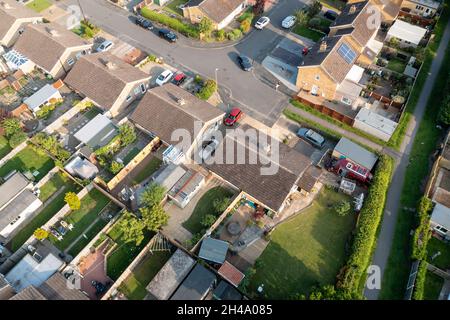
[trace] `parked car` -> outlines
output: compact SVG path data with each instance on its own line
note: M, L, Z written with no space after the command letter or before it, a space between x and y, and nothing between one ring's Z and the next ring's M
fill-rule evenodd
M287 16L282 22L282 27L288 29L292 27L296 22L296 17L294 16Z
M264 16L260 18L259 18L255 24L254 27L260 30L261 30L270 23L270 19L268 17Z
M300 128L297 132L297 136L305 140L310 143L314 146L320 148L322 148L325 142L325 140L323 136L311 129L305 128Z
M241 55L240 54L237 58L237 60L241 68L245 71L251 71L252 69L252 64L251 60L247 56Z
M177 73L174 77L172 81L172 83L178 86L179 86L184 83L187 78L187 76L183 73Z
M158 86L161 86L170 81L173 76L173 72L169 70L165 69L157 78L156 81L155 81Z
M113 47L114 43L112 41L106 40L105 40L97 47L96 51L99 52L104 52L108 51Z
M213 138L211 140L207 142L205 146L203 146L199 152L200 159L205 160L209 158L212 155L219 144L219 142L217 139Z
M224 123L227 126L232 126L240 120L243 115L243 112L238 108L233 108L227 118L225 118Z
M176 34L171 31L167 29L160 29L158 32L159 37L163 38L170 42L176 42L177 38Z
M336 20L336 19L338 15L337 13L331 10L327 10L324 15L324 17L328 19L333 21Z
M136 17L135 22L138 25L146 29L151 30L154 28L153 24L148 20L142 17Z

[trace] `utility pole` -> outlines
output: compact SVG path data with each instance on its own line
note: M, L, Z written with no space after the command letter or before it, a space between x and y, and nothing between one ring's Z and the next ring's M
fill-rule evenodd
M219 70L219 68L215 68L215 75L216 89L216 94L218 90L218 77L217 73Z

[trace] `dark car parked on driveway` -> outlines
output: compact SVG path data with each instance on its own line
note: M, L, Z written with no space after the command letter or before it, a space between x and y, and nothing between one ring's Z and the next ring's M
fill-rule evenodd
M241 68L245 71L251 71L252 69L252 65L251 61L247 56L239 55L237 58L237 60Z
M170 42L176 42L177 38L176 34L171 31L167 29L160 29L158 33L159 37L163 38Z
M140 26L146 29L151 30L154 28L153 24L148 20L142 17L136 17L135 19L135 23Z
M336 19L338 15L337 13L331 10L327 10L324 15L324 17L328 19L333 21L336 20Z

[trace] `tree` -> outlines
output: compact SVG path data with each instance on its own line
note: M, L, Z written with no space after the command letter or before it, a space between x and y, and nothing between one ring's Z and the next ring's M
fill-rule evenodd
M399 46L400 42L398 38L394 37L392 37L389 41L389 46L395 49L397 49Z
M240 24L240 29L242 32L243 33L247 33L251 28L251 21L250 19L247 19L243 20Z
M142 216L142 220L146 228L151 231L157 231L163 226L167 224L169 216L167 214L164 210L160 203L152 207L144 207L140 209L140 212Z
M20 120L16 118L6 118L2 121L1 125L5 132L5 134L8 138L9 137L13 135L18 132L22 131Z
M309 21L309 17L307 13L303 10L300 9L295 11L294 15L296 18L296 24L300 26L305 26L307 25Z
M351 210L351 206L349 202L344 200L342 201L341 201L337 204L336 204L334 208L338 215L343 216L347 215L350 211Z
M143 222L135 217L134 215L127 211L125 211L121 219L117 222L117 226L121 232L121 238L125 243L129 243L134 242L138 247L144 239L144 230L145 226Z
M65 196L64 201L67 203L71 210L78 210L81 206L81 202L77 194L73 192L67 192Z
M16 147L20 144L26 139L27 135L23 132L17 132L10 136L9 140L9 144L11 148L15 148Z
M259 15L263 13L265 9L267 0L256 0L256 2L254 6L253 7L253 12L255 15Z
M308 7L308 14L310 18L311 18L319 14L322 9L322 5L319 1L315 0L313 4Z
M203 17L199 23L198 28L200 32L201 33L207 36L210 36L214 26L213 27L213 22L208 18L207 17Z
M208 228L213 225L216 220L216 216L210 214L206 214L201 220L200 223L203 227Z
M124 124L119 127L120 142L121 146L126 146L130 144L136 140L136 134L135 130L133 126L129 124Z
M121 171L124 166L124 164L122 163L120 163L116 161L112 161L111 165L110 166L110 171L114 174L116 174Z
M48 238L49 234L48 231L45 230L41 228L39 228L35 230L33 234L34 234L35 238L40 241L44 240L44 239Z
M141 197L141 201L144 207L148 207L151 208L155 206L160 204L163 199L164 199L166 191L164 187L158 184L153 182L146 189L142 194Z
M448 96L445 100L443 104L442 104L438 114L438 121L445 125L450 125L450 96Z
M220 198L214 199L213 204L213 206L215 210L217 213L221 213L225 211L228 207L230 203L231 199L227 197L222 197L224 198Z

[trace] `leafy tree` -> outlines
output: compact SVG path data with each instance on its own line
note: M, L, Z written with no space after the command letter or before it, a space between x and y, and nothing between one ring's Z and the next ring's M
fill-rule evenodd
M443 104L442 104L438 114L438 121L445 125L450 125L450 96L448 96L445 100Z
M10 136L9 140L9 144L11 148L15 148L16 147L25 140L27 136L26 135L24 132L17 132Z
M199 98L203 100L208 100L214 93L217 89L217 83L213 80L209 79L205 81L204 85L196 95ZM240 33L240 30L239 29L235 29L238 30Z
M325 285L321 287L316 286L313 289L309 295L310 296L306 296L302 294L295 297L296 299L305 300L309 299L310 300L350 300L353 298L351 295L340 289L336 289L333 285Z
M389 44L392 48L397 49L399 46L400 42L398 38L394 37L393 37L389 40Z
M304 11L299 9L295 11L294 15L296 18L296 24L301 26L305 26L307 25L309 21L309 17L307 12Z
M124 124L119 127L120 142L122 147L130 144L136 140L136 134L135 130L133 126L129 124Z
M16 118L6 118L2 121L1 125L5 132L5 134L8 138L9 137L13 135L18 132L22 131L20 120Z
M124 166L124 164L122 163L120 163L116 161L112 161L111 165L110 166L110 171L114 174L116 174L121 171Z
M334 208L338 215L343 216L347 215L350 211L351 209L351 205L348 201L342 200L344 201L341 201L337 204L336 204Z
M81 202L77 194L73 192L70 192L66 193L64 200L69 206L71 210L78 210L81 206Z
M41 241L47 238L48 238L49 234L48 231L45 230L41 228L39 228L34 231L34 235L37 240Z
M138 247L144 239L144 230L145 226L143 222L135 217L134 215L127 211L125 211L121 219L117 222L117 226L121 232L121 238L125 243L129 243L134 242Z
M249 31L251 27L251 21L250 19L247 19L243 20L240 24L240 30L243 32L241 33L245 33L249 32Z
M151 208L155 206L160 204L163 199L164 199L166 191L164 187L158 184L153 182L146 189L142 194L141 196L141 200L144 207L148 207Z
M217 213L221 213L225 211L228 207L230 203L231 199L227 197L222 197L224 198L220 198L214 199L213 204L213 206L215 210Z
M158 204L152 207L144 207L140 209L140 212L142 216L142 220L146 228L151 231L158 231L162 226L167 225L168 220L169 216L167 214L164 210L162 206L158 203Z
M201 33L207 35L205 36L210 36L214 26L213 27L213 22L208 18L207 17L203 17L199 23L198 28L200 32Z
M313 4L308 7L308 14L311 18L319 14L322 9L322 5L319 1L315 0Z
M224 41L225 39L225 31L221 29L222 30L218 30L216 36L218 41Z
M216 216L210 214L206 214L201 220L200 223L203 227L208 228L213 225L216 220Z

